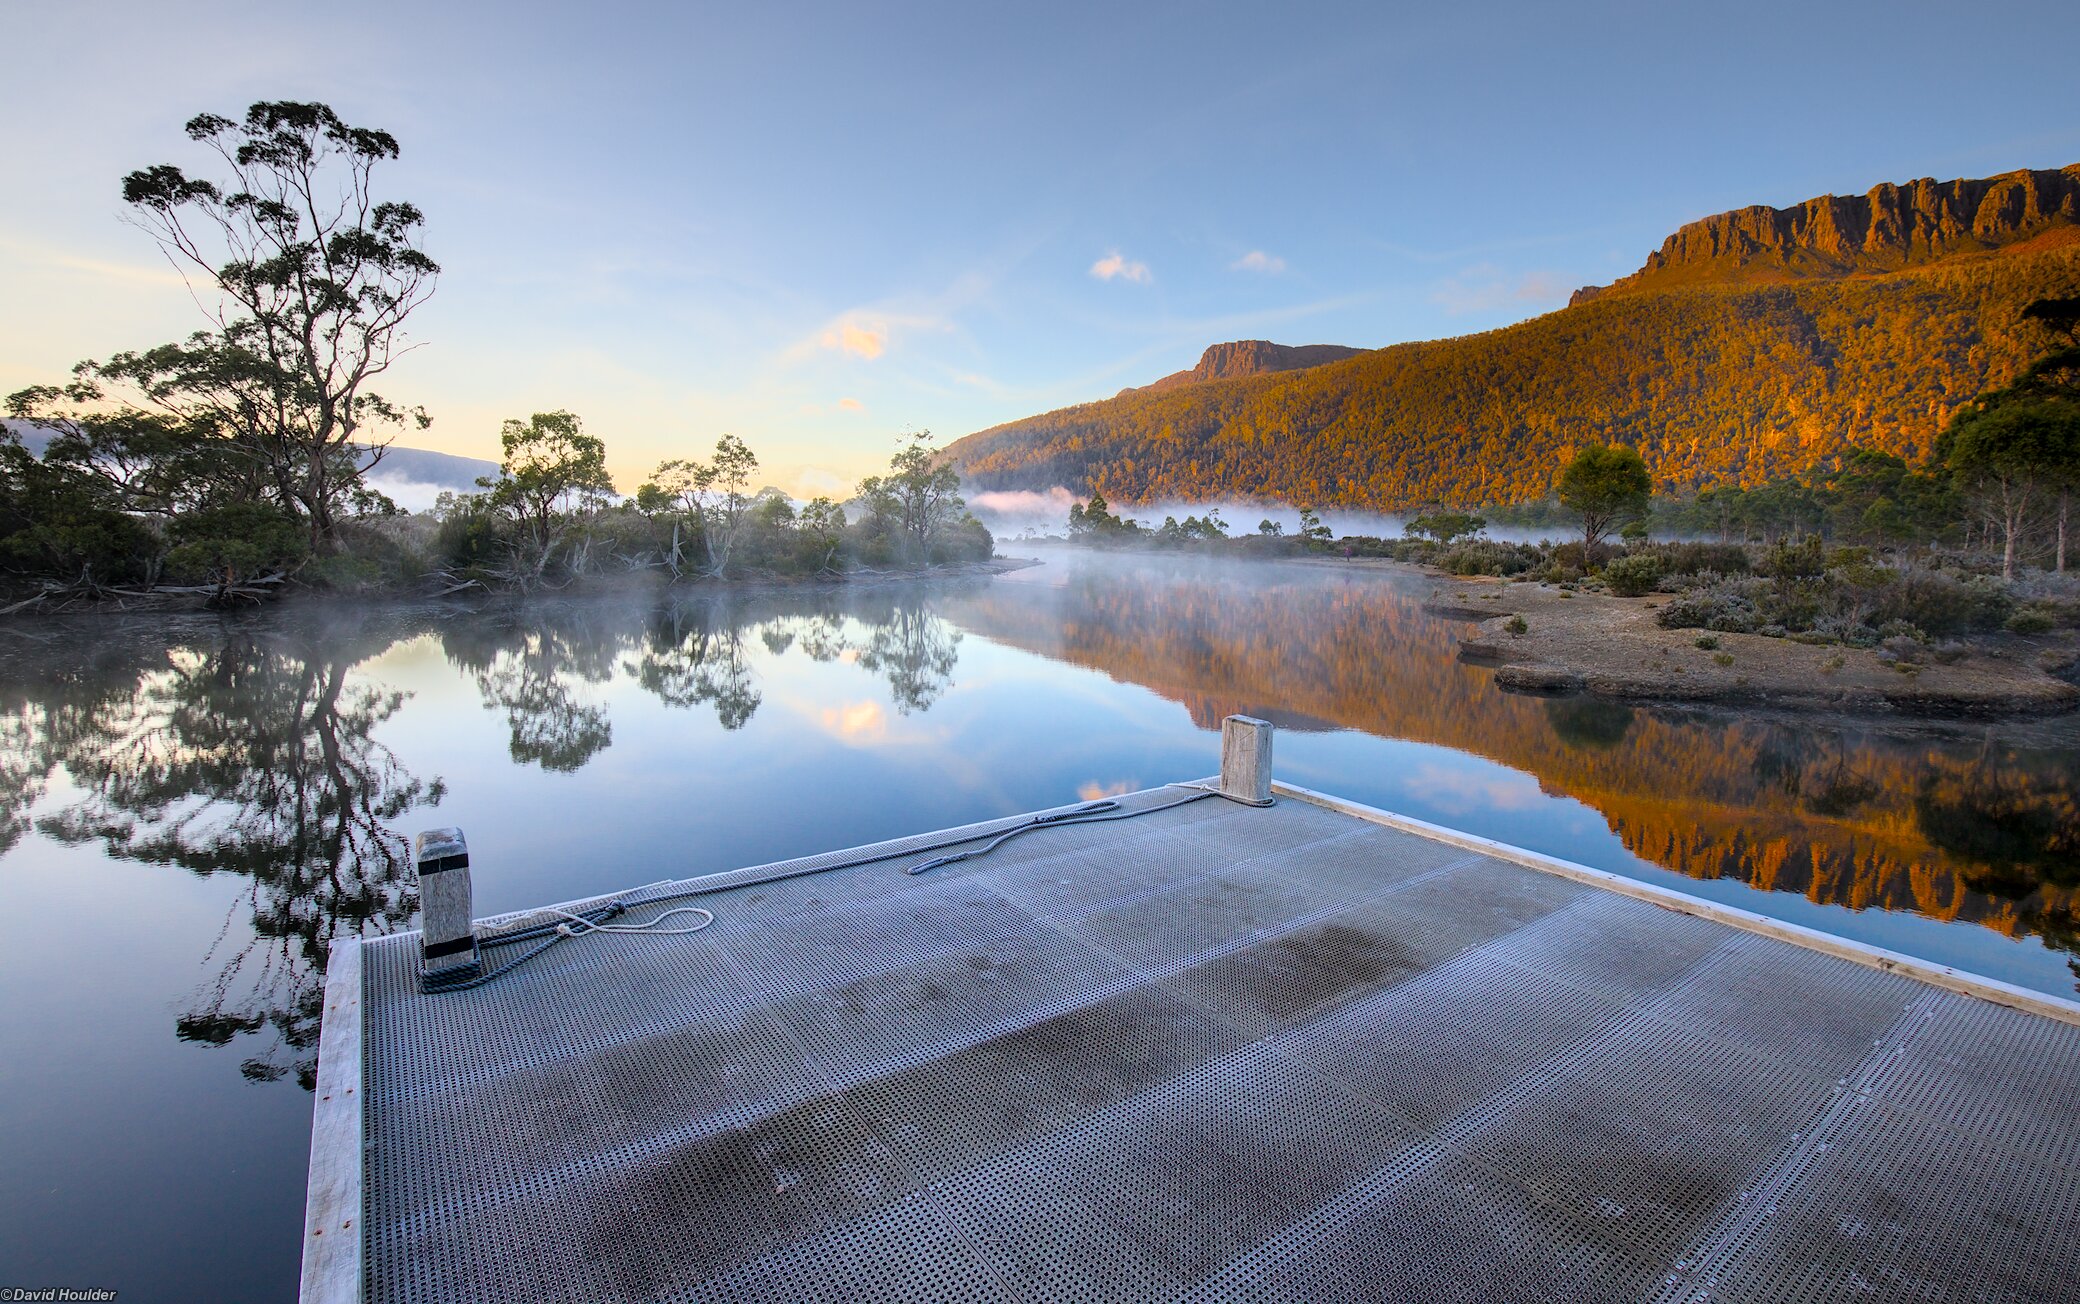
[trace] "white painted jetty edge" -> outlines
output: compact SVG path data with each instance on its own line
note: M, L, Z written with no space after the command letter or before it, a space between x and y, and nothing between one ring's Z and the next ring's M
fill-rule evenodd
M362 969L362 943L358 937L335 939L328 960L318 1058L299 1299L302 1304L359 1304L363 1297L363 1170L364 1166Z
M1276 780L1272 791L1337 812L1630 897L1677 912L1697 916L1885 971L1898 973L1938 987L2080 1027L2080 1003L1692 895Z

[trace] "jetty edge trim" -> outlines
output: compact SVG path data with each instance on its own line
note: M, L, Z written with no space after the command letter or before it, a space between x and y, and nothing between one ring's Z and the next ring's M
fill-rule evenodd
M299 1291L299 1304L359 1304L363 1298L364 1256L363 1204L365 1143L362 1087L364 1046L362 939L348 936L333 940L328 960L318 1057Z
M1633 898L1677 912L1696 916L1887 972L1897 973L1949 991L2080 1027L2080 1002L2074 1001L1675 890L1280 781L1273 782L1274 792L1357 818Z

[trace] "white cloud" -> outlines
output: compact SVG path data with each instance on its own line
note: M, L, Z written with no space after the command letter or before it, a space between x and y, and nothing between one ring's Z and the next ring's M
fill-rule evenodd
M1139 284L1149 283L1153 279L1151 271L1144 263L1127 260L1119 251L1115 250L1095 262L1088 271L1091 276L1102 281L1120 279Z
M1028 491L990 491L974 494L968 500L969 505L992 530L1009 536L1030 529L1046 533L1059 532L1065 528L1070 507L1077 500L1065 487L1057 486L1044 492Z
M1283 258L1260 250L1252 250L1230 265L1231 270L1238 270L1272 274L1283 273L1287 265Z

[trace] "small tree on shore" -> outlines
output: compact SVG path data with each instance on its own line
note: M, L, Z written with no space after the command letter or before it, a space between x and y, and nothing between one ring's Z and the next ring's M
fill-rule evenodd
M2066 505L2080 465L2080 406L2043 399L1995 402L1967 412L1944 433L1942 449L1947 466L1968 486L2002 536L2003 578L2014 579L2019 545L2033 510L2042 502L2056 499L2058 532L2056 565L2064 570Z
M1978 500L1983 512L2003 534L2003 577L2013 579L2019 543L2033 508L2040 502L2054 503L2056 569L2065 570L2070 501L2080 486L2080 347L2068 343L2039 358L2009 385L1982 395L1959 411L1937 441L1935 454ZM2080 300L2044 299L2031 304L2023 313L2070 337L2080 316Z
M505 421L501 436L503 456L499 478L480 482L488 491L488 505L513 524L522 581L538 581L569 531L573 509L594 507L615 491L605 465L604 441L584 433L578 416L561 410Z
M717 441L714 460L704 463L694 459L670 459L659 463L650 481L638 489L638 505L647 511L673 511L694 524L699 535L708 573L717 578L725 577L752 498L748 487L760 463L756 455L736 435L724 433ZM675 575L678 571L681 545L679 522L675 522L668 562Z
M1485 529L1487 522L1484 517L1456 511L1442 511L1422 514L1404 523L1404 535L1414 538L1430 538L1441 544L1448 545L1458 539L1476 537Z
M933 437L929 429L908 434L891 461L888 475L867 477L860 482L859 494L875 515L893 524L918 562L930 564L933 544L962 518L966 506L959 492L960 476L950 463L938 461L931 445Z
M798 517L798 528L816 561L816 569L821 572L833 569L847 523L843 509L827 497L819 496L804 506Z
M1597 543L1617 524L1645 514L1651 491L1651 479L1638 452L1627 446L1585 445L1561 474L1556 491L1562 504L1582 517L1584 533L1584 565L1592 563Z

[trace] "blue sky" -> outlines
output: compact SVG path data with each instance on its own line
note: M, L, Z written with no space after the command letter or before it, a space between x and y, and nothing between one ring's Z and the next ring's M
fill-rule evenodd
M2071 61L2080 44L2080 7L2065 4L1421 5L593 5L13 4L0 112L9 201L0 208L0 391L59 377L74 360L173 338L200 324L193 303L144 233L123 223L118 178L138 165L202 162L179 129L198 110L235 114L255 98L316 99L403 142L385 188L427 210L427 246L445 272L387 393L431 409L436 425L408 443L491 456L501 418L565 406L604 439L624 490L661 458L704 449L731 430L762 455L768 480L799 492L839 491L884 459L899 431L926 426L945 438L1145 381L1191 364L1206 344L1240 337L1371 346L1491 329L1560 306L1571 288L1628 273L1681 222L1742 204L2080 161Z

